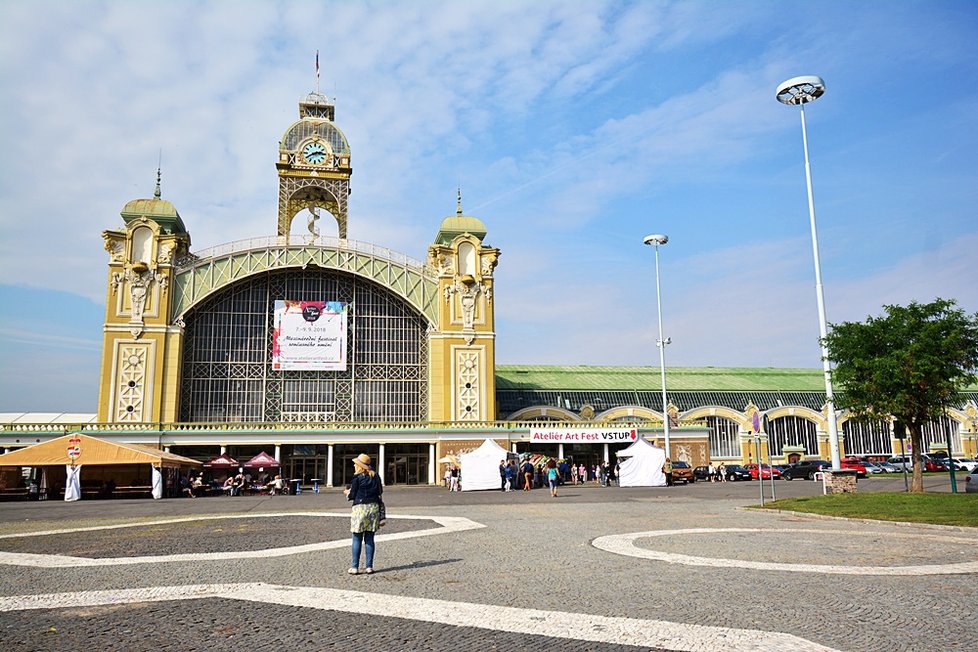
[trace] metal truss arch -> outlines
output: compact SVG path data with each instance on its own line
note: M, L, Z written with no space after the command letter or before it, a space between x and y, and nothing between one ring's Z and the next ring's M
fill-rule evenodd
M177 323L191 309L218 291L253 275L280 269L317 267L345 272L370 280L388 289L418 311L432 328L438 323L437 280L424 263L385 248L358 241L338 238L320 237L309 243L288 243L284 237L266 237L235 242L213 248L177 261L173 287L171 323Z

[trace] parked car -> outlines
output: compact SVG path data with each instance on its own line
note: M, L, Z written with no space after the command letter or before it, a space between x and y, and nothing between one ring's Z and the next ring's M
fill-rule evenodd
M883 472L888 473L899 473L903 471L903 469L892 464L886 461L878 462L875 463Z
M867 473L872 475L875 474L882 474L884 471L882 467L877 463L864 460L860 460L866 469Z
M725 467L727 479L729 481L733 481L750 480L751 478L750 474L742 465L726 465Z
M776 464L775 463L774 468L778 470L780 474L784 475L783 474L786 469L790 468L791 465L787 464Z
M924 455L926 456L922 456L922 460L924 467L924 471L933 472L946 472L950 470L947 462L940 458L934 458Z
M707 481L710 479L709 466L698 466L693 469L693 476L695 480Z
M760 474L762 479L770 479L773 473L774 479L779 479L781 476L781 472L776 468L772 468L770 465L766 464L761 465L760 472L757 464L749 464L744 467L749 473L752 479L758 479L759 472Z
M853 458L844 458L840 463L841 468L856 471L857 478L864 478L868 476L868 471L863 461Z
M831 462L823 460L804 460L790 467L782 474L782 479L789 480L800 478L811 480L815 480L815 474L827 468L831 468Z
M950 458L950 462L954 464L956 470L961 470L971 472L978 468L978 461L962 458Z
M966 493L978 493L978 467L969 473L965 478L965 489Z
M913 468L913 463L912 456L908 454L904 455L899 455L891 457L886 461L895 467L900 471L906 470L911 472Z
M673 483L683 482L683 484L688 484L695 481L692 468L688 462L682 461L674 461L672 464L672 473Z

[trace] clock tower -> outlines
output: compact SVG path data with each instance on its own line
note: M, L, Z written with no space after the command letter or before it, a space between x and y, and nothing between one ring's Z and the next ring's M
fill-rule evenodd
M334 105L326 96L316 92L308 95L299 102L299 120L289 127L279 145L279 157L276 165L279 178L278 220L277 233L288 241L292 223L296 215L308 210L307 225L311 238L320 235L316 223L320 216L319 210L324 209L333 215L337 223L339 239L347 238L348 200L352 172L350 150L346 137L334 123Z

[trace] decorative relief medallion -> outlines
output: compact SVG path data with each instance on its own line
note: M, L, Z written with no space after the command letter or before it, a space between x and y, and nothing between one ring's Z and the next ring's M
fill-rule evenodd
M456 419L462 421L481 421L480 385L479 381L480 375L480 352L469 350L456 350Z
M121 346L119 350L119 368L116 392L117 396L115 418L116 422L142 422L143 414L146 373L146 366L148 354L146 345L133 344Z

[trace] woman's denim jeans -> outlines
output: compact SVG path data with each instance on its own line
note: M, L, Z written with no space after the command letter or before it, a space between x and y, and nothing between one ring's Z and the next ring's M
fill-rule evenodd
M375 532L369 531L361 533L352 533L352 561L351 568L358 568L361 554L361 547L365 548L365 568L372 568L373 564L374 550L374 538Z

